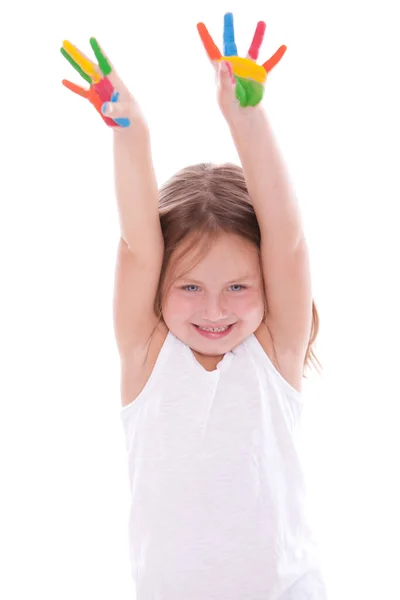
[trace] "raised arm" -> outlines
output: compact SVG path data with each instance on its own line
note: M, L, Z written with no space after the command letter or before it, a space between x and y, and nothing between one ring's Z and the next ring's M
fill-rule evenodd
M114 328L117 345L122 359L130 362L137 359L141 360L143 350L157 322L153 309L159 281L164 251L164 244L158 210L158 188L152 159L150 133L143 115L136 101L119 79L115 78L113 84L120 94L117 102L109 103L103 107L104 114L113 118L129 118L130 126L126 128L114 128L113 135L115 188L119 215L121 238L118 249L115 275L114 298Z
M299 206L282 157L279 150L266 114L263 108L259 106L254 108L244 110L249 112L242 118L230 121L229 126L243 169L248 189L261 231L261 255L267 305L266 323L276 346L283 352L288 352L304 357L310 338L312 319L312 296L308 249L304 234Z
M122 358L130 361L141 358L143 349L156 323L156 318L153 309L163 260L164 246L158 211L158 189L152 161L149 130L138 104L121 79L95 38L89 40L98 62L92 61L68 41L64 41L61 53L90 86L87 90L66 80L62 81L67 88L91 102L107 125L113 129L115 187L119 216L121 237L119 242L115 278L114 311L114 326L117 345Z
M224 16L224 57L214 43L204 24L198 24L198 30L207 54L217 73L219 107L229 127L242 165L247 186L261 231L261 253L267 308L265 323L269 330L280 356L296 356L300 362L304 358L310 339L313 309L308 250L303 229L299 207L282 157L280 153L265 111L260 104L264 94L264 86L270 72L282 58L287 46L281 46L272 57L261 65L256 64L266 27L264 22L259 22L251 45L245 58L238 57L232 12Z
M150 133L145 122L142 118L132 121L131 127L126 130L114 130L113 136L114 171L115 187L120 224L121 236L131 251L144 257L152 254L155 250L159 250L163 243L158 210L158 188L152 159ZM122 107L114 107L114 112L125 114Z
M112 71L108 76L114 88L118 93L118 102L107 102L103 107L103 114L114 119L128 119L129 127L114 127L113 132L115 188L119 215L121 238L117 253L114 290L114 329L118 349L123 363L142 360L143 352L157 321L153 308L160 276L164 250L164 244L158 210L158 188L152 160L150 137L148 126L137 102L112 67Z
M158 286L164 251L164 244L158 212L158 190L153 165L149 132L142 121L133 121L130 129L126 131L114 131L114 163L115 185L121 233L116 265L114 295L114 329L118 348L122 357L129 358L136 353L139 357L156 323L156 319L153 308Z

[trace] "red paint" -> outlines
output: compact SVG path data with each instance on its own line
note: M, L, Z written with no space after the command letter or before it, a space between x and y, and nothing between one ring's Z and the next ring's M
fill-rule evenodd
M102 103L106 102L110 102L114 89L109 79L106 77L95 83L91 85L96 91Z
M257 25L256 29L248 54L249 57L254 60L257 60L261 46L263 41L266 28L266 22L260 21Z
M103 102L96 91L93 85L88 89L85 89L67 80L63 80L62 83L66 87L71 91L83 97L89 101L93 105L104 121L108 126L115 127L116 123L111 118L104 116L101 109L102 109ZM105 101L107 102L110 100L111 96Z

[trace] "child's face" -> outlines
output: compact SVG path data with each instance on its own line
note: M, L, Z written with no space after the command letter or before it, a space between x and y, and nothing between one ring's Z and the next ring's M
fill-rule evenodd
M261 323L264 315L264 292L260 261L256 249L249 241L232 234L223 234L214 245L208 254L191 270L173 284L163 306L163 318L169 330L176 336L198 353L210 356L217 356L228 352L256 330ZM233 324L226 333L219 337L204 336L196 326L220 327ZM192 256L187 255L188 262Z

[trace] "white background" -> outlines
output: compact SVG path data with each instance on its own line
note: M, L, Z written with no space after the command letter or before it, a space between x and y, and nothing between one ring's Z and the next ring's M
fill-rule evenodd
M0 326L0 596L3 600L132 599L127 534L129 495L125 448L119 412L119 365L112 324L114 266L119 235L112 166L112 134L92 107L60 85L63 77L85 84L58 51L66 38L90 55L89 36L96 36L143 107L151 129L155 165L159 184L185 165L203 161L239 161L215 99L214 76L197 35L196 23L203 20L221 48L223 13L234 12L239 54L246 54L258 19L267 21L267 33L259 59L266 60L284 42L288 51L269 79L264 102L291 173L301 207L311 254L314 295L322 321L316 351L325 368L322 377L312 373L304 387L306 404L301 437L312 515L318 535L331 600L400 598L400 588L396 575L399 562L399 384L399 206L399 41L394 0L375 2L305 0L168 2L71 0L67 3L26 0L3 7L0 28L2 125L0 131L0 259L1 263Z

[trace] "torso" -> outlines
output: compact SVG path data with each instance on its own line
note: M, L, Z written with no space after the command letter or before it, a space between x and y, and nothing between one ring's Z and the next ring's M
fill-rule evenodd
M130 404L140 393L144 388L149 379L164 342L168 334L168 329L164 323L160 323L154 333L146 350L146 359L143 361L125 359L122 371L121 394L122 407ZM254 334L267 355L277 370L288 383L297 391L301 392L302 380L304 364L304 357L290 357L276 351L269 329L263 322ZM205 370L212 371L216 369L216 360L206 360L201 356L194 352L195 357ZM142 363L139 367L138 362Z

